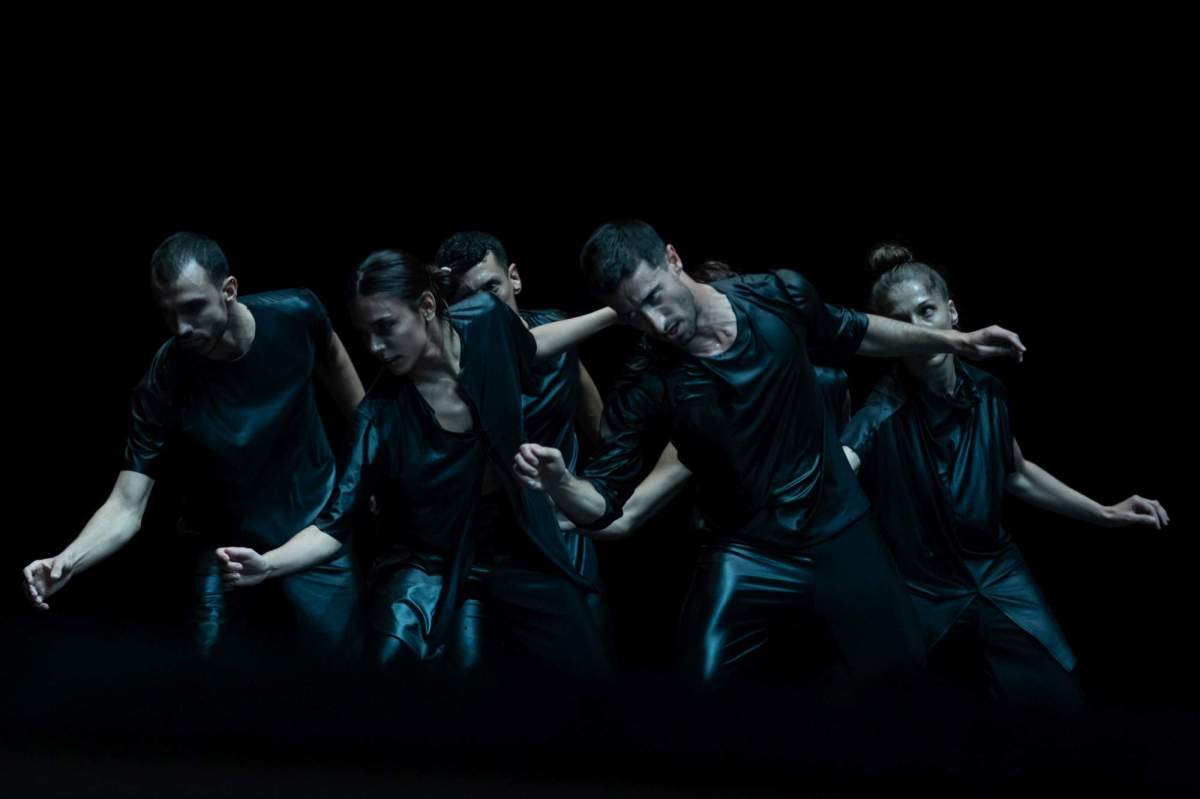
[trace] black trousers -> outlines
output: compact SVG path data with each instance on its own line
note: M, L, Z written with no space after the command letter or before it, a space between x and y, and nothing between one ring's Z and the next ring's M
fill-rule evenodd
M455 614L445 641L430 640L435 614L446 580L445 558L416 553L411 563L398 563L377 574L372 581L369 616L368 658L384 667L417 661L433 663L459 673L469 673L485 662L514 662L572 675L598 677L608 673L610 666L603 610L597 610L598 596L583 589L558 570L516 525L506 503L497 493L481 500L475 514L475 562L466 578L458 607L440 609Z
M611 651L611 620L606 593L601 576L594 542L574 529L561 530L563 542L567 550L570 562L575 566L576 571L600 590L593 593L588 593L586 598L591 613L606 642L606 648Z
M328 563L247 589L223 590L220 578L220 566L211 547L200 546L196 554L193 588L192 625L195 646L202 656L246 654L247 648L266 642L282 647L297 649L316 659L353 660L361 655L362 635L362 612L360 578L347 552Z
M906 586L869 516L838 535L799 552L783 553L738 542L723 542L703 547L681 617L679 635L685 676L703 685L722 681L764 653L773 634L799 634L803 629L823 628L848 676L858 681L915 680L924 668L924 650L916 618Z
M1065 669L1043 644L1017 625L996 606L983 597L977 597L961 612L948 632L931 647L929 655L930 668L934 673L963 683L991 699L1019 708L1069 712L1081 711L1084 704L1082 691L1074 671Z

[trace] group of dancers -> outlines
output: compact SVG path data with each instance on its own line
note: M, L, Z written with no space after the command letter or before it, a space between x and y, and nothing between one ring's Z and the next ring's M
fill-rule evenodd
M152 294L170 333L133 392L124 465L109 496L69 546L24 568L27 597L41 610L73 577L121 549L139 530L155 481L169 474L183 489L182 525L197 543L193 616L196 646L205 655L288 630L312 656L363 659L385 670L412 665L462 676L508 662L601 679L613 673L609 619L594 542L630 536L687 483L693 484L699 553L675 634L681 674L701 686L720 686L768 652L772 641L822 633L831 665L856 683L893 683L969 663L967 677L994 698L1062 707L1081 702L1073 652L1001 519L1004 494L1094 525L1165 527L1170 519L1160 503L1137 496L1102 506L1026 459L1012 433L1008 400L1000 380L967 361L1024 355L1020 337L1000 327L958 331L958 310L944 276L895 244L873 250L869 313L825 303L811 282L790 269L739 275L717 261L691 266L644 221L604 223L588 239L579 258L583 278L603 308L581 316L518 307L523 278L498 239L480 232L457 233L441 245L431 265L399 249L374 252L349 273L345 297L353 327L381 369L367 392L320 299L304 288L242 296L219 244L193 232L172 234L152 254ZM629 324L644 334L604 399L577 355L578 343L614 324ZM852 417L845 371L855 354L896 361ZM316 381L348 422L345 450L337 456L317 410ZM358 569L350 541L369 554L369 569Z

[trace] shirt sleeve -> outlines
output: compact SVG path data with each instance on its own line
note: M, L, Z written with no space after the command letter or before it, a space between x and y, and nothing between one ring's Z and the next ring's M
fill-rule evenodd
M847 364L860 347L869 323L866 314L836 305L824 303L813 285L799 273L789 270L778 270L775 274L778 287L785 299L792 307L808 333L806 345L811 359L815 362L831 366L842 366Z
M128 430L123 469L140 473L154 479L158 478L179 424L179 415L173 391L167 345L159 351L147 372L132 393Z
M879 455L879 443L882 429L895 411L894 404L882 397L877 389L868 399L865 405L852 417L841 435L841 444L854 451L861 461L858 472L860 480L866 483L870 481L876 470L876 462Z
M300 289L299 293L303 301L304 315L307 330L314 345L318 363L323 365L327 364L329 355L329 347L333 332L332 324L326 309L317 296L310 289Z
M522 391L527 394L535 394L538 387L535 371L535 359L537 351L537 342L518 314L502 302L492 297L495 306L489 312L503 332L506 339L511 342L515 353Z
M313 524L323 532L345 542L352 529L355 512L374 490L377 483L381 439L378 421L368 402L362 402L357 410L352 444L345 465L332 494L321 514Z

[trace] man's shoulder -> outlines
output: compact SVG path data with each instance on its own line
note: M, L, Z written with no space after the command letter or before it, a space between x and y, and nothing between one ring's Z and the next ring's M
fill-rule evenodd
M292 288L257 293L243 296L238 300L253 311L264 311L292 315L304 315L316 312L323 315L325 311L324 306L311 290L304 288Z

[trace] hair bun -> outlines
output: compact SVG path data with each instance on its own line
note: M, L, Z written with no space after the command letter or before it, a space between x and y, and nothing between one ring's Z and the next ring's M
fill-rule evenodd
M868 256L868 269L875 275L880 275L899 265L913 261L913 255L907 248L895 243L886 243L874 247Z

